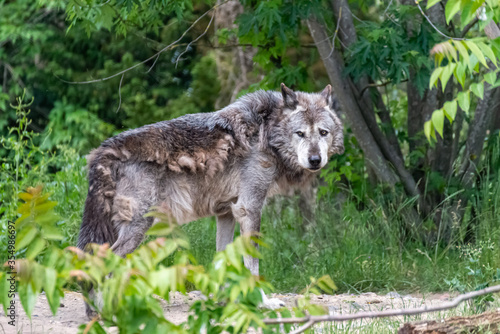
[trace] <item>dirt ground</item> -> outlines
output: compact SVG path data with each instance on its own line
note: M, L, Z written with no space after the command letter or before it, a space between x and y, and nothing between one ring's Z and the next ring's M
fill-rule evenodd
M18 302L17 308L19 315L17 321L17 329L7 324L8 320L1 310L0 317L0 334L29 333L54 333L63 334L77 333L79 324L87 322L81 295L74 292L67 292L65 298L61 300L61 306L56 316L52 316L47 300L43 294L39 298L35 307L31 320L27 317ZM420 295L408 295L402 296L394 291L384 295L380 295L373 293L364 293L359 295L349 294L312 296L312 303L328 306L331 314L353 313L361 311L393 309L418 307L424 305L434 305L439 304L450 299L449 294L433 294L424 296ZM166 318L175 323L180 323L186 320L190 304L201 297L198 292L190 292L187 297L179 293L173 294L170 305L164 301L163 306ZM282 299L288 307L294 307L296 299L301 296L295 294L273 294L272 297Z

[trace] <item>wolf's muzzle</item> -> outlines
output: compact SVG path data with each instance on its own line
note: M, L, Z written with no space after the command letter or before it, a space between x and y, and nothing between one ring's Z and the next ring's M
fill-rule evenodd
M321 157L318 155L313 155L308 158L309 163L311 167L311 169L318 169L320 167L321 161Z

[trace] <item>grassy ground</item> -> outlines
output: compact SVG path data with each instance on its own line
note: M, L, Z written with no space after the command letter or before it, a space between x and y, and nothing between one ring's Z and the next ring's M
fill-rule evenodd
M402 211L407 202L395 199L391 203L387 198L371 199L361 209L352 193L346 191L342 201L335 197L324 196L318 205L316 223L307 227L303 225L296 199L273 201L264 211L261 231L267 247L261 248L264 258L261 264L261 274L273 284L278 291L297 292L310 282L310 277L319 277L326 274L331 276L341 292L387 291L392 290L407 292L419 291L470 290L500 279L500 244L500 181L497 171L491 175L483 175L481 179L482 185L474 198L475 242L470 245L465 244L457 237L426 245L408 237ZM16 220L17 193L27 187L43 183L46 191L52 193L51 199L58 202L57 210L61 217L59 225L65 236L60 246L75 245L88 186L86 178L86 159L71 149L61 148L56 155L45 152L29 140L9 142L10 149L16 153L14 159L4 160L0 169L0 200L4 203L0 212L0 229L5 230L9 220ZM190 239L193 253L200 263L204 264L211 260L215 251L215 220L211 217L183 226ZM6 233L0 233L0 262L5 262L7 251ZM464 226L457 225L455 236L463 235ZM25 139L31 137L21 125L20 130Z
M348 203L339 211L324 209L319 211L316 225L303 229L300 214L293 204L286 206L279 210L274 206L266 207L262 224L262 234L267 247L261 248L264 258L261 264L261 271L265 278L273 284L278 291L297 292L310 282L310 277L319 277L326 274L331 276L341 292L392 291L415 292L446 291L450 289L471 290L483 283L494 280L497 273L496 268L500 268L499 245L495 241L500 239L500 229L497 218L493 217L483 220L477 243L473 245L464 245L458 242L434 247L427 247L420 243L414 241L403 243L399 241L398 229L390 227L392 222L374 213L358 211ZM215 219L204 219L184 226L184 230L188 233L195 256L202 263L209 262L215 251ZM322 208L328 207L328 203L323 203Z

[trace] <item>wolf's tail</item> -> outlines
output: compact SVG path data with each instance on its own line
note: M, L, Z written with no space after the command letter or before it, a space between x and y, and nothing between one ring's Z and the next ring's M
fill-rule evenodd
M77 247L84 250L89 243L103 244L108 242L111 247L117 238L117 234L112 222L112 215L113 201L116 191L116 172L120 161L117 156L115 151L109 148L100 147L89 154L87 158L88 164L89 189L83 214L82 224L80 230Z

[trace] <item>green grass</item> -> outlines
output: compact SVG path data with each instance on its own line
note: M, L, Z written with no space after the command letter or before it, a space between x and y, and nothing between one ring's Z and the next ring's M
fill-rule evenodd
M357 206L357 197L350 191L344 191L346 195L341 202L334 196L323 196L318 205L316 224L304 228L296 199L273 201L264 210L261 231L266 247L262 247L261 273L280 292L298 292L310 282L310 277L331 276L341 292L382 292L392 290L407 292L417 291L426 292L454 289L471 290L483 284L500 279L500 227L500 175L497 170L488 170L480 178L481 187L469 202L467 213L474 204L475 242L471 245L462 244L464 226L454 226L454 237L451 241L425 244L408 235L402 208L409 202L382 192L367 201L362 209ZM75 245L88 186L85 158L71 148L60 147L56 153L41 150L34 134L27 132L27 116L20 113L25 123L20 123L18 138L2 139L3 145L10 147L11 154L3 158L0 170L0 199L3 203L0 213L0 230L5 231L8 220L16 220L17 192L40 183L52 194L51 199L59 203L55 211L62 217L59 225L65 236L60 246ZM192 251L199 263L206 264L212 259L215 252L216 223L214 218L206 218L183 226L190 239ZM0 233L0 262L6 262L6 233ZM498 143L494 148L493 157L500 156ZM491 166L500 165L498 161L492 161ZM468 213L466 218L473 217Z
M423 292L446 291L451 288L447 282L456 278L465 290L472 290L477 286L492 279L500 265L499 245L492 240L500 240L500 227L492 205L481 213L481 223L478 227L477 236L477 244L467 246L457 242L430 247L415 241L400 242L402 237L397 221L388 219L379 209L359 211L349 201L336 209L332 202L322 201L317 213L317 221L315 225L303 229L300 214L293 200L287 200L287 205L270 205L264 211L261 231L266 247L260 247L264 258L261 262L261 274L281 292L300 292L310 281L310 277L319 277L327 274L331 276L341 292L349 292L356 293L370 291L380 292L393 291L411 292L418 291ZM191 223L183 227L189 237L195 257L203 264L209 262L215 251L215 220L211 218ZM464 254L463 248L481 249L474 254ZM471 270L482 270L481 274L471 275Z

